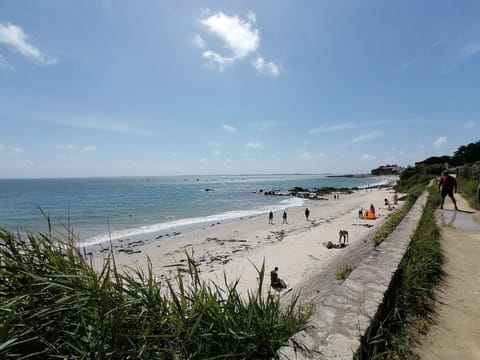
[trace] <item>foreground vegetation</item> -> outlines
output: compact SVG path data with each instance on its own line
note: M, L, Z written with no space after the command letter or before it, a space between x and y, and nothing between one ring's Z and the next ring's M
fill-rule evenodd
M202 281L198 270L192 258L188 256L188 264L178 275L176 282L161 284L157 281L150 266L146 273L133 269L128 273L122 273L116 269L114 259L110 257L101 272L96 272L72 245L71 239L57 239L48 234L30 234L26 239L0 228L0 343L0 358L24 359L28 358L114 359L265 359L273 357L276 351L290 336L304 328L310 312L298 304L295 295L288 304L280 304L279 294L261 294L265 270L263 266L258 271L259 285L256 291L242 297L237 291L237 281L230 284L226 280L223 288Z
M343 265L338 268L335 274L336 279L339 280L346 280L350 274L355 268L354 266L347 264L345 265Z
M470 206L474 209L480 210L480 203L477 198L477 187L479 183L479 181L477 180L464 178L460 178L458 181L458 189L467 200Z
M395 276L377 317L357 356L358 359L417 359L412 350L417 332L424 332L431 319L434 309L434 288L441 281L443 256L441 250L439 240L439 232L435 222L434 211L438 205L439 197L436 186L430 186L428 199L418 226L412 238L411 243L403 259Z

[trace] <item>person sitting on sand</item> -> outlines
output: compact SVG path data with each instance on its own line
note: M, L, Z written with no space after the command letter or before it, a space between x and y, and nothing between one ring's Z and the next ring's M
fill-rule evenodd
M375 208L373 204L371 204L370 207L370 211L373 215L374 217L375 215Z
M309 218L310 211L307 207L305 210L305 215L307 222Z
M388 206L389 204L389 202L387 198L385 198L384 201L384 205Z
M277 290L285 289L287 287L285 281L279 278L278 273L278 267L276 267L270 272L271 280L271 287Z

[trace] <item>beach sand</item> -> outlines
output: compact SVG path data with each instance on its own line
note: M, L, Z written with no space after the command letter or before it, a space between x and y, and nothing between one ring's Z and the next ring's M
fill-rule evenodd
M384 198L393 203L394 191L389 186L355 191L351 193L336 193L340 199L334 200L334 193L324 197L328 200L309 200L301 207L287 209L288 223L282 225L282 212L275 212L273 224L268 224L268 214L241 219L233 222L208 224L197 230L181 233L172 231L168 234L153 234L127 239L116 240L111 244L117 267L136 267L146 270L148 265L147 254L159 281L173 279L177 272L176 264L186 264L186 252L193 255L194 259L199 265L202 279L214 281L218 285L224 285L224 273L230 282L239 279L238 289L244 294L258 287L258 275L254 266L260 267L264 261L266 267L265 290L269 289L270 282L269 273L275 266L279 266L279 275L288 285L287 289L304 287L312 276L319 276L328 268L342 264L342 259L358 255L355 261L373 248L369 238L391 213L384 204ZM99 246L93 246L86 250L91 253L93 263L96 268L100 268L110 249L99 250ZM329 240L337 245L339 237L339 230L346 230L350 233L348 247L327 249L326 244ZM376 207L377 220L360 220L358 212L361 207L368 209L372 203ZM309 221L306 220L304 211L307 206L310 211ZM403 202L398 202L397 209Z

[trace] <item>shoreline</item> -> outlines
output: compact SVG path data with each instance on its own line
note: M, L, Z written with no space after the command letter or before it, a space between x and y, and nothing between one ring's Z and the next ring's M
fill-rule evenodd
M282 200L283 204L279 203L268 208L260 208L231 211L190 218L179 219L148 225L144 225L131 228L114 230L111 234L105 233L100 234L86 238L79 245L79 247L92 249L96 246L107 245L111 241L128 240L131 238L137 239L143 237L150 237L154 233L161 237L168 237L173 234L193 231L213 224L218 225L222 223L239 221L254 216L260 216L266 214L271 210L276 211L281 211L305 205L302 201L309 200L328 200L325 196L335 193L340 194L345 194L360 190L380 188L388 188L393 186L397 177L393 176L376 176L380 181L368 185L351 187L331 187L307 188L297 187L290 189L261 189L251 192L260 196L277 197ZM215 190L208 189L210 192Z
M268 224L267 213L231 221L211 224L189 232L170 232L169 237L156 234L144 234L126 239L113 240L111 244L117 267L137 267L146 271L148 263L147 255L151 262L153 270L159 281L173 280L177 273L177 265L186 264L186 252L192 254L204 280L212 281L221 286L224 282L224 274L230 282L239 281L239 290L244 293L258 286L255 266L260 268L264 261L266 271L265 290L271 288L267 273L278 265L280 277L286 281L290 288L295 288L310 277L322 271L331 261L348 253L349 248L372 247L366 240L387 217L390 212L384 205L385 198L393 202L392 180L388 186L373 187L354 191L349 194L339 194L339 200L334 199L334 194L326 195L327 200L306 200L302 207L287 208L288 224L281 224L281 210L274 213L274 224ZM84 248L90 255L95 268L100 269L110 249L100 244ZM343 229L349 231L349 245L342 249L327 249L325 245L329 240L338 244L338 231ZM367 208L374 203L378 216L376 220L359 219L358 211L361 207ZM307 206L310 211L309 221L305 219L304 211Z

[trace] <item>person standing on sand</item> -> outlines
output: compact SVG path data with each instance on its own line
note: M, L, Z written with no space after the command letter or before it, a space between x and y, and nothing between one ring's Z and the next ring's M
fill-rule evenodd
M285 210L283 213L282 219L283 217L283 222L281 223L286 224L287 224L287 214Z
M457 183L455 178L449 175L448 171L444 170L439 180L439 186L438 190L441 194L440 209L443 209L444 201L447 194L451 199L453 203L456 211L458 210L455 197L454 199L454 192L457 193Z
M307 207L305 210L305 215L307 222L309 218L310 211Z
M269 216L269 224L273 224L273 213L274 212L270 211Z

